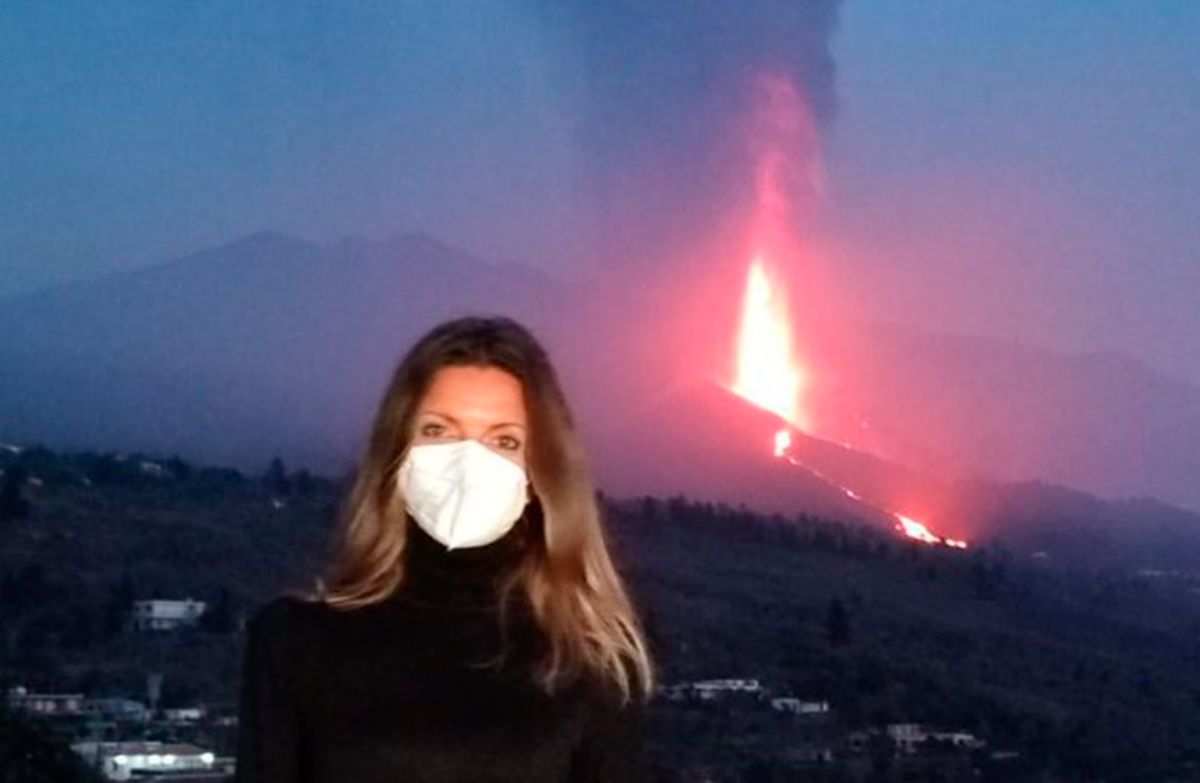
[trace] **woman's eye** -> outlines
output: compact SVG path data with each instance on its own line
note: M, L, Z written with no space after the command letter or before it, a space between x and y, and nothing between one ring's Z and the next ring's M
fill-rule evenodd
M518 451L521 447L521 441L516 437L509 435L499 436L497 440L497 445L500 449L508 451Z
M436 438L444 436L446 432L446 428L444 425L430 422L421 426L419 433L422 437L429 438Z

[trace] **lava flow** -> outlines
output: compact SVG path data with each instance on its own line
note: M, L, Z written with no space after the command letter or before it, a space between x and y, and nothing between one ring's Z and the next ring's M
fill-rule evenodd
M748 273L736 349L736 375L731 390L753 404L777 415L799 431L811 434L812 426L803 403L808 374L795 351L794 329L788 306L787 290L776 270L782 265L796 262L800 246L791 228L792 194L799 186L819 187L819 161L814 124L801 97L790 81L775 76L760 83L765 100L760 100L756 151L756 210ZM939 536L917 520L869 500L792 456L792 430L785 427L775 435L774 455L820 480L854 501L894 519L896 530L908 538L932 545L966 548L966 542Z
M931 545L939 545L959 549L965 549L969 546L965 541L940 536L935 534L924 524L910 517L868 500L858 493L838 483L811 466L804 463L791 455L792 437L790 430L785 428L776 433L774 454L840 492L848 498L875 511L880 512L895 520L894 529L910 539Z

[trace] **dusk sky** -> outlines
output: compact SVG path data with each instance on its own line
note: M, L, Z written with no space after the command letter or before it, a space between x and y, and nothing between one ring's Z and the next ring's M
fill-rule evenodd
M595 72L576 48L591 28L636 38L615 15L568 3L480 0L333 3L328 0L42 2L14 0L0 12L0 295L161 261L268 228L319 241L423 231L491 260L524 262L574 276L596 273L586 237L595 231L596 140L588 125L615 111L634 135L672 79L651 83L625 117L611 101L623 80L639 85L641 61L616 54L604 67L609 91L597 105ZM1200 53L1200 4L1184 0L923 2L846 0L832 29L832 101L822 106L828 201L813 259L840 311L940 330L1005 337L1068 350L1120 351L1200 385ZM679 21L681 59L705 48L706 65L724 54L755 68L753 44L775 13L806 16L775 0L746 5L703 3L710 27ZM742 30L712 46L702 34L715 26ZM795 67L819 74L821 60L810 58ZM762 46L773 57L781 45L778 35ZM658 29L672 30L669 1Z

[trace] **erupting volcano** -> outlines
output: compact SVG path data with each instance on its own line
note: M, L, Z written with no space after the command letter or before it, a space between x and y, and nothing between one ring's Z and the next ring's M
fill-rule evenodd
M735 375L729 389L747 401L782 418L794 428L808 436L819 436L816 424L804 403L811 375L797 351L796 328L790 309L786 275L781 271L801 262L801 244L792 225L798 199L820 195L821 171L816 130L804 100L790 80L773 75L758 82L753 150L755 163L755 208L747 277L736 344ZM793 456L793 432L787 427L775 434L774 455L836 489L846 497L894 520L894 529L914 541L966 549L966 542L939 536L918 520L866 498Z

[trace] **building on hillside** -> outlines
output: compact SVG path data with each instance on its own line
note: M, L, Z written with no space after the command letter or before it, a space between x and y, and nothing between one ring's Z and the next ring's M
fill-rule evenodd
M7 696L7 703L10 709L49 717L62 716L75 716L83 713L84 698L82 694L30 693L24 686L16 686L9 689Z
M928 733L918 723L894 723L887 726L885 732L887 736L893 743L899 753L910 755L916 753L920 745L928 740Z
M687 682L660 687L660 695L668 701L716 701L736 696L744 698L748 697L758 700L765 699L767 692L759 680L728 678Z
M159 599L135 601L133 605L132 619L135 630L142 631L170 631L196 625L206 609L206 603L189 598L181 600L167 600Z
M202 721L206 716L206 711L203 707L197 706L192 707L167 708L162 711L163 718L169 723L184 724L193 724Z
M932 730L927 732L928 741L963 749L978 750L986 748L987 742L966 731L940 731Z
M149 778L157 780L182 780L222 779L225 772L214 753L191 744L148 741L129 742L82 742L72 745L72 750L82 758L84 762L108 780L115 781Z
M930 752L941 749L952 748L958 750L977 750L986 747L987 743L973 734L963 731L942 731L912 723L898 723L887 725L885 734L893 742L898 754L913 755L919 752Z
M168 470L163 464L153 461L147 460L143 460L138 463L139 470L144 474L158 478L162 478L168 476Z
M771 708L778 712L799 715L823 715L830 712L829 701L807 701L794 697L775 697L770 700Z
M763 689L760 682L756 679L714 679L694 682L690 684L691 694L702 701L712 701L733 696L748 696L759 698L763 695Z

